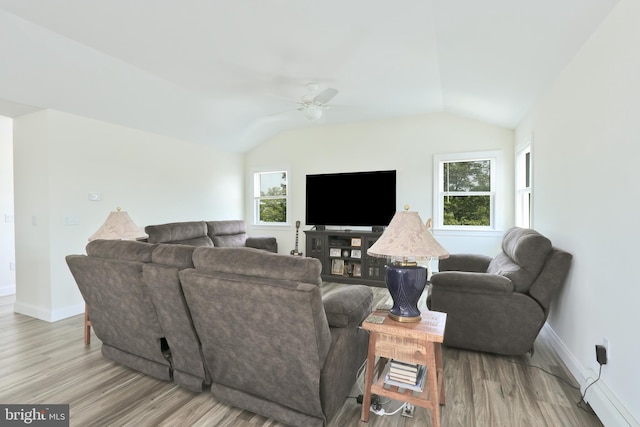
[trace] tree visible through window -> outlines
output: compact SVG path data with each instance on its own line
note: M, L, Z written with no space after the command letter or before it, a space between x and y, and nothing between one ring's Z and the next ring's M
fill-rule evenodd
M497 163L501 153L493 151L482 152L441 155L434 156L434 227L442 229L480 229L487 230L496 228L496 210L497 198L496 185Z
M491 160L479 160L475 161L443 162L444 196L443 225L486 226L491 226Z
M254 189L255 215L256 223L270 224L287 223L287 204L288 200L287 189L287 171L275 171L273 172L259 172L254 174Z

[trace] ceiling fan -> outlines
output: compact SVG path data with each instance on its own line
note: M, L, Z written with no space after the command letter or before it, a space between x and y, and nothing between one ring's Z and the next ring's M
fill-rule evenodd
M300 107L297 109L304 115L306 119L313 122L321 118L323 114L323 111L329 109L328 102L338 94L338 90L333 88L328 88L318 92L318 85L314 83L308 83L306 87L310 93L304 95L299 103Z

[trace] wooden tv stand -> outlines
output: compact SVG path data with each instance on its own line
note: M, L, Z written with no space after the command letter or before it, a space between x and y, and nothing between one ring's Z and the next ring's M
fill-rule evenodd
M317 258L322 262L322 277L323 281L353 284L362 284L382 287L386 287L384 267L387 259L367 256L366 252L377 240L381 236L382 232L352 230L353 231L335 230L310 230L305 232L306 238L306 256Z

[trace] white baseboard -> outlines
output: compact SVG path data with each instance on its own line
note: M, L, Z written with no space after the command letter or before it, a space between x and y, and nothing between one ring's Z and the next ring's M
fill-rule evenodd
M14 304L14 310L15 312L49 322L53 322L84 313L85 308L84 303L66 307L65 308L52 310L48 308L45 308L23 303L16 301Z
M13 295L16 293L16 289L15 284L13 285L9 285L0 287L0 297L4 296Z
M605 427L621 427L625 426L634 427L640 427L640 423L637 421L609 388L604 380L601 379L588 389L585 399L589 404ZM573 355L552 328L546 322L540 333L547 337L551 345L568 368L581 385L581 393L584 393L585 388L597 378L598 374L592 370L584 368Z

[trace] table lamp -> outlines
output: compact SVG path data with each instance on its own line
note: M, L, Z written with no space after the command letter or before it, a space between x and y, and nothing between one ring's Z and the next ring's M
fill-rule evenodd
M113 240L135 240L149 237L145 232L134 223L126 211L122 211L119 206L116 211L111 211L104 223L94 234L89 237L89 241L100 239Z
M391 262L385 266L385 278L387 287L393 299L393 306L389 313L391 319L401 322L417 322L421 320L420 312L417 306L425 287L428 272L426 267L417 265L418 259L447 258L449 254L433 237L417 212L408 211L409 207L405 205L405 211L398 211L394 216L379 239L367 251L368 256L388 258Z

